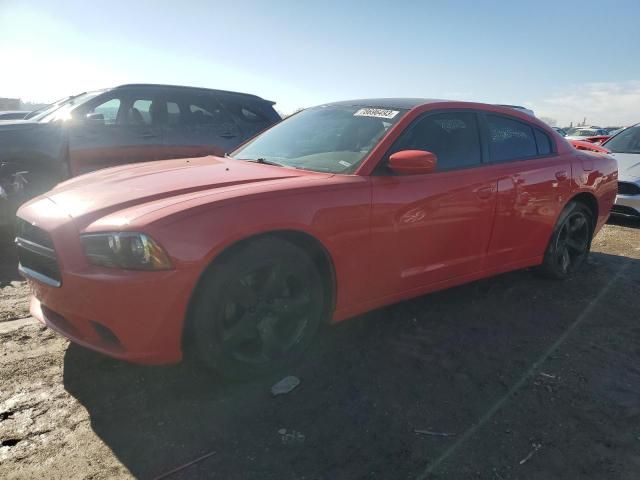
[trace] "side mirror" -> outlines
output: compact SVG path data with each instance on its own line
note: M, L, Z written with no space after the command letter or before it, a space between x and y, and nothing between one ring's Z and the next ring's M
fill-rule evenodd
M87 123L98 124L104 124L104 115L100 113L90 113L85 116Z
M429 151L415 150L404 150L392 154L389 158L388 167L395 173L405 175L425 174L433 172L437 164L437 158L435 154Z

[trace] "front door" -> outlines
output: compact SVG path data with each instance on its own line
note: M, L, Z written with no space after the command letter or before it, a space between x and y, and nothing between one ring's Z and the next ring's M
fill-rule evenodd
M437 157L436 171L429 174L405 176L394 175L380 167L372 178L372 247L374 260L370 283L377 297L389 296L396 293L413 291L457 277L479 271L482 267L490 238L496 198L496 179L482 167L482 156L477 113L469 111L452 111L427 114L417 119L399 138L389 152L414 149L434 152Z
M153 112L161 110L163 100L140 92L140 94L130 96L120 93L91 105L76 118L69 131L69 155L71 172L73 176L103 168L124 164L155 160L163 158L163 146L162 127Z

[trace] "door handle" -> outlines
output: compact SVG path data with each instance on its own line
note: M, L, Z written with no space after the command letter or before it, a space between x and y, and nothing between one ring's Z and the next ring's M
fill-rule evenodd
M567 171L559 171L555 173L555 176L557 180L562 181L567 180L568 176L568 175Z
M222 133L224 134L220 134L220 137L228 139L233 138L237 136L236 134L228 133Z
M490 198L493 194L494 191L492 187L484 187L477 190L476 191L476 195L481 199L486 199Z
M143 138L153 138L158 137L158 134L157 134L153 132L145 132L141 134L142 139Z

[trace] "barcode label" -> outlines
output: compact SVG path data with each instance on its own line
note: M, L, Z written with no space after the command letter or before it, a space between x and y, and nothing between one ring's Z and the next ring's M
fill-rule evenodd
M400 112L398 111L385 109L369 108L362 108L355 112L353 116L361 116L383 118L392 119Z

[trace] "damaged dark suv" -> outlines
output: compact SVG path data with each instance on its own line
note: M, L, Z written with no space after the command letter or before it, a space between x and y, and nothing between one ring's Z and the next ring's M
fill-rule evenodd
M39 111L33 112L24 120L0 121L0 227L11 225L17 207L26 200L48 190L61 181L70 177L107 167L136 162L208 155L221 155L280 120L271 102L254 95L192 87L132 84L104 90L86 92L60 100Z

